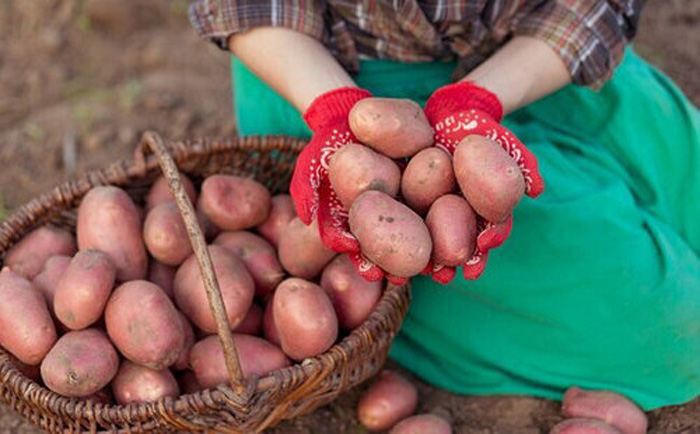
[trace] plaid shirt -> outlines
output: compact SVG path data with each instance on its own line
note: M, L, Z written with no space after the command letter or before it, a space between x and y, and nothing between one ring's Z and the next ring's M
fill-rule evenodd
M575 83L599 88L610 77L623 56L624 47L635 35L643 0L363 0L359 1L323 0L197 0L190 6L190 19L199 34L226 50L229 35L259 26L276 26L290 28L321 40L349 71L358 71L358 58L390 59L406 62L421 62L458 59L460 65L456 74L461 77L483 61L513 35L526 35L541 39L552 47L564 61Z

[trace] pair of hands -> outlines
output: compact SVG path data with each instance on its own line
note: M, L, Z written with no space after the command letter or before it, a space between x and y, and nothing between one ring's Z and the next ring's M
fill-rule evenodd
M335 151L349 143L357 142L349 127L348 116L351 109L359 101L372 96L370 92L357 88L340 88L322 95L314 100L304 115L304 119L315 135L298 157L290 189L300 219L307 225L316 217L323 244L332 250L347 254L361 275L368 280L377 280L386 276L394 284L403 284L408 279L389 275L362 255L358 241L349 231L347 210L341 205L332 188L328 176L328 165ZM521 168L526 184L526 194L534 198L543 191L544 185L538 170L536 158L511 132L500 124L503 114L502 106L497 97L487 90L470 82L460 82L437 89L428 100L424 110L427 118L434 131L434 145L453 155L456 145L469 135L485 136L499 143ZM472 280L477 278L484 272L490 249L500 246L509 236L512 225L512 217L501 223L493 223L478 217L477 247L472 257L463 265L464 278ZM424 272L442 284L452 281L456 273L455 268L430 263Z

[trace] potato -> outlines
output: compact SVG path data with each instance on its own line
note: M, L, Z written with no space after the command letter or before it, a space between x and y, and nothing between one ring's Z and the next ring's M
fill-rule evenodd
M432 248L432 243L429 231L421 218L414 211L385 194L377 191L367 191L358 198L350 209L349 216L350 231L357 237L363 254L370 260L389 273L399 277L411 277L418 274L424 270L430 259Z
M192 254L193 250L184 221L181 216L179 208L175 202L166 202L156 206L148 212L143 227L143 238L148 251L157 261L163 264L171 266L178 266Z
M182 394L193 394L198 392L204 389L199 383L196 378L195 374L190 370L179 372L177 377L178 383Z
M577 418L593 418L601 420L627 434L643 434L647 432L648 421L644 412L634 403L622 395L608 391L588 391L575 387L571 387L565 393L562 403L562 412L566 417Z
M215 239L213 243L222 247L235 255L242 260L246 268L255 282L256 296L263 296L273 291L284 277L284 272L277 258L277 254L274 248L266 241L261 237L250 232L244 231L238 231L236 232L226 232L222 233Z
M431 147L421 151L410 160L403 173L401 180L401 192L405 203L418 213L423 214L427 211L432 203L440 197L453 191L456 186L451 157L448 153L438 147Z
M430 208L426 218L426 224L430 232L433 244L432 258L435 264L450 266L461 266L471 257L476 247L477 227L476 215L465 199L456 195L445 195L436 200Z
M349 208L357 197L363 192L369 190L376 190L381 191L393 197L397 195L401 181L401 172L398 166L390 159L362 145L351 143L342 147L331 157L328 170L329 178L333 190L344 207Z
M116 375L119 365L119 356L105 334L100 330L93 328L79 331L71 331L59 339L41 364L41 372L42 378L47 387L57 393L67 396L82 397L94 394L106 386Z
M207 218L223 230L234 231L254 227L264 222L267 218L269 213L271 200L269 191L263 185L252 179L228 175L212 175L207 178L202 185L198 206Z
M377 431L389 429L401 420L411 415L415 411L418 400L418 395L416 387L399 374L389 370L383 370L377 380L361 395L357 409L358 418L361 424L368 429Z
M517 164L500 145L486 137L471 135L458 144L454 153L453 162L456 178L460 188L469 203L477 213L489 221L496 223L505 221L519 202L525 191L525 183L521 170Z
M324 266L337 254L323 245L315 219L308 227L297 217L291 220L286 229L282 234L279 241L278 252L280 262L284 269L292 275L298 277L305 279L312 279L318 275L324 267Z
M174 298L174 280L177 268L165 265L153 260L149 264L148 280L157 285L172 299Z
M570 418L572 419L567 419L554 426L549 432L549 434L628 434L627 432L621 431L601 420L589 418Z
M282 282L276 290L272 301L274 305L273 320L278 333L282 349L287 356L298 361L321 354L333 345L338 336L338 320L329 297L321 287L313 283L297 278L289 278Z
M203 212L200 208L196 208L196 214L199 225L203 232L203 234L206 240L209 241L213 239L221 233L221 229L214 224Z
M416 103L407 99L379 98L366 98L355 104L349 115L349 121L350 129L360 142L391 158L398 158L412 156L421 150L430 146L433 142L433 131L421 107Z
M158 205L167 202L174 202L175 199L171 192L168 181L164 176L160 176L154 183L151 188L146 199L145 212L147 213L152 209ZM185 193L193 204L196 204L197 196L193 183L187 176L180 172L180 177Z
M269 242L276 248L278 244L280 236L285 229L287 225L296 215L295 207L290 195L284 194L272 196L270 211L268 217L264 222L257 226L257 231Z
M279 348L261 338L242 334L234 334L233 338L243 375L247 378L251 375L263 376L270 372L290 365L290 361ZM220 384L229 383L229 377L225 362L223 350L218 336L212 335L196 343L192 349L190 360L190 364L198 382L204 388L214 387Z
M231 331L241 334L260 335L262 331L263 316L263 312L261 307L254 303L252 304L245 317L243 321L234 329Z
M183 342L183 346L179 354L178 358L171 367L174 370L184 370L189 368L189 355L192 347L196 341L195 333L190 323L187 318L182 312L178 311L178 315L183 329L185 338Z
M349 258L345 255L339 255L325 268L322 274L320 284L329 296L337 316L340 327L347 330L351 330L361 325L370 314L382 296L383 281L367 281L359 275Z
M390 430L389 434L452 434L452 429L449 423L444 419L438 416L430 414L422 414L409 417L401 421Z
M13 271L30 280L34 279L49 258L56 255L72 256L76 250L76 245L74 237L68 232L64 230L50 225L46 225L34 230L25 236L15 245L7 251L4 260L4 265L11 268Z
M114 399L111 391L109 387L100 390L92 394L85 397L81 397L82 400L91 402L95 405L107 405L114 404L115 400Z
M255 289L254 281L246 269L242 261L222 247L213 245L208 248L223 300L227 315L227 319L230 327L234 328L242 322L253 301ZM176 303L182 312L200 329L208 333L216 333L217 329L215 320L209 304L206 291L197 262L196 258L193 254L181 265L176 274L174 284L174 290Z
M78 330L86 328L95 323L101 317L114 285L116 274L116 268L106 254L97 250L82 250L75 255L57 285L54 300L54 310L57 318L67 327L72 330Z
M145 278L148 264L146 250L142 240L141 223L138 210L130 197L121 189L111 186L101 186L91 189L83 199L78 211L77 230L78 245L81 250L94 249L99 250L107 254L117 268L117 280L123 282Z
M281 348L281 344L278 332L274 322L274 307L273 298L269 300L265 308L263 316L263 332L265 339Z
M179 396L180 392L178 384L172 373L167 369L155 370L142 366L138 365L127 360L122 363L117 374L112 383L112 390L118 404L124 405L134 403L154 402L166 397L170 397L175 398Z
M53 256L47 260L41 272L34 278L33 283L36 288L40 290L46 299L49 310L53 313L53 302L57 284L63 274L68 267L71 261L71 257L62 255L56 255L58 256Z
M38 365L57 340L57 333L43 294L29 281L9 268L5 266L0 273L0 327L0 345L24 363L30 365Z
M170 366L177 360L184 345L185 335L177 310L165 293L156 285L146 281L133 281L122 284L114 291L107 304L105 315L106 327L109 337L124 357L136 363L156 370L160 370Z
M19 372L27 378L35 382L39 382L41 377L40 372L40 365L29 365L22 362L11 354L8 354L8 357L12 364L16 367Z

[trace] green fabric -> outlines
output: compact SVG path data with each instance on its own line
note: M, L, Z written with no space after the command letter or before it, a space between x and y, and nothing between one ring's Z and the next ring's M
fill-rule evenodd
M413 279L414 299L408 316L390 354L394 359L430 383L461 394L523 394L559 399L568 386L613 390L625 394L646 409L689 401L700 393L700 127L700 114L671 82L629 50L614 78L598 93L572 85L509 116L504 123L535 153L546 183L545 193L536 200L525 198L515 211L513 233L505 245L492 251L486 273L472 283L458 277L447 288L422 277ZM239 128L242 134L307 134L297 113L272 93L263 96L264 85L234 62ZM448 81L453 64L404 64L382 61L363 62L357 82L378 95L411 98L423 104L432 90Z

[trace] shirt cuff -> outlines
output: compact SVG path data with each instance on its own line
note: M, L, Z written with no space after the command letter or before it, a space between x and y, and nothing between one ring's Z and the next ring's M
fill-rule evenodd
M547 43L562 59L569 71L574 83L598 89L611 78L615 69L620 63L623 57L625 47L634 35L641 3L637 1L629 1L625 9L614 8L606 1L593 0L573 2L564 0L546 2L518 23L515 34L534 37Z
M228 51L228 41L230 36L253 28L266 26L287 28L310 36L321 41L324 37L325 28L323 18L324 6L315 1L281 0L269 2L229 0L195 0L189 8L189 18L198 35L204 39L212 42L222 49Z

